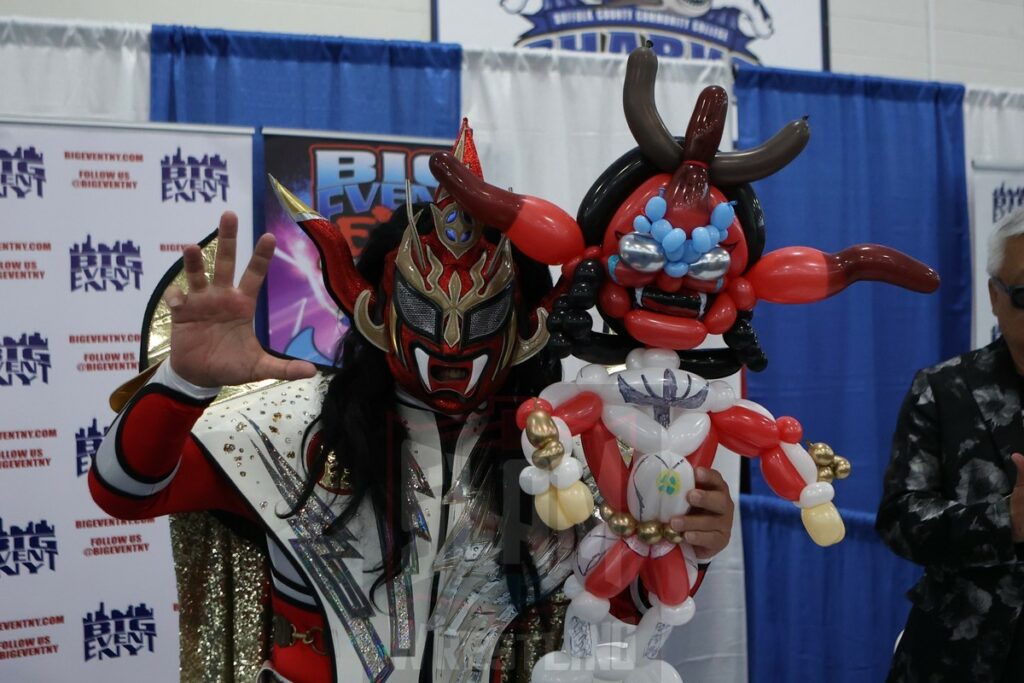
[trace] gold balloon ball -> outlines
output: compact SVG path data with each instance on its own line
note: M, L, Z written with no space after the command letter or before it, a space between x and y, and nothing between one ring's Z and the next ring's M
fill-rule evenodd
M670 525L667 523L663 525L662 534L665 541L675 544L679 544L683 542L683 538L681 534L672 529Z
M655 520L641 523L637 527L637 535L642 542L649 545L656 544L662 540L662 527L661 523Z
M615 513L609 517L608 522L609 529L616 535L625 537L633 534L636 530L636 523L633 517L627 512Z
M834 451L827 443L819 442L817 443L812 443L808 449L808 453L817 466L826 466L831 463L835 456Z
M852 466L849 460L840 456L836 456L835 461L832 466L836 479L845 479L851 474Z
M546 470L553 470L557 468L565 454L563 445L558 440L553 440L545 443L535 451L532 457L533 464L539 468Z
M826 466L819 466L817 469L817 480L820 482L824 482L831 483L835 476L833 471L830 467Z
M558 430L550 414L542 410L532 411L527 417L526 424L526 431L529 442L535 447L540 448L546 442L551 439L557 439L558 435Z
M615 513L614 509L606 503L600 506L599 511L600 516L604 521L608 522Z

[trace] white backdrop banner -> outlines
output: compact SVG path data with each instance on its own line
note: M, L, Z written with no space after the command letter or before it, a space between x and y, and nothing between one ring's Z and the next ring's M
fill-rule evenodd
M472 127L485 178L491 183L548 199L574 215L589 187L613 161L636 146L625 120L621 104L626 61L624 55L599 55L543 50L465 50L463 55L462 108ZM716 557L696 597L697 615L689 624L674 630L663 657L677 667L685 679L705 683L742 683L747 680L745 601L741 528L738 507L730 545ZM721 85L732 95L732 70L723 62L662 59L659 66L655 101L672 134L683 135L698 94L707 85ZM735 498L739 495L740 457L723 449L713 464L726 479ZM731 109L721 149L731 150L736 111ZM565 376L573 378L583 363L571 357L563 364ZM739 375L731 378L739 392ZM708 345L722 345L717 337Z
M988 291L987 256L987 242L996 223L1014 210L1024 208L1024 156L1021 164L1001 166L987 162L977 162L973 165L972 182L972 203L973 207L972 226L972 240L976 246L973 257L973 282L974 290L973 305L972 348L979 348L992 342L999 334L996 318L992 313Z
M178 640L175 580L166 518L125 522L108 517L92 502L85 477L98 444L114 416L106 401L112 389L137 373L141 322L150 294L187 244L196 242L213 230L226 207L238 212L243 235L252 224L252 131L179 126L127 127L0 121L0 364L0 630L0 681L178 681ZM240 263L247 261L252 245L241 243Z
M0 18L0 83L4 84L0 102L0 116L43 116L67 118L90 118L123 121L145 122L149 120L150 104L150 29L148 25L110 24L76 21L72 23L34 19Z
M635 2L616 0L433 0L432 17L433 39L476 48L520 47L625 54L648 41L660 57L724 60L734 62L814 70L824 68L823 14L825 3L820 0L666 0Z
M964 100L965 150L970 206L973 278L972 348L985 346L992 341L996 322L991 310L987 286L987 240L995 223L1015 208L1024 207L1024 90L998 89L967 86Z

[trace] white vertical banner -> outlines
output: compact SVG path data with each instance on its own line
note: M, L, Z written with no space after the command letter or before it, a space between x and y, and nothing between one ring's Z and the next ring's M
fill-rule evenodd
M115 415L107 403L111 391L138 371L142 319L152 292L186 245L197 242L216 228L220 214L229 208L238 213L241 235L252 234L252 130L180 126L130 126L0 121L0 407L0 681L178 681L177 595L166 518L126 522L109 517L92 502L86 476L96 447ZM251 252L251 240L241 239L239 261L243 265Z
M980 348L992 342L999 334L996 318L992 313L988 290L987 255L987 244L993 228L1000 220L1013 211L1024 207L1024 159L1014 163L1004 163L982 160L972 160L971 167L972 236L973 252L972 348Z

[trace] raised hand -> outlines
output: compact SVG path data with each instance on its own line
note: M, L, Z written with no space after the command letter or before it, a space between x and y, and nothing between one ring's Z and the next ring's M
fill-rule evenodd
M173 283L163 296L172 316L170 363L174 371L185 380L197 386L212 387L243 384L264 379L299 379L313 376L317 370L310 362L278 358L266 352L256 338L253 326L257 297L275 249L275 238L265 233L259 240L236 288L234 282L238 219L234 212L225 212L220 219L216 259L212 281L208 280L204 272L201 250L196 244L185 249L183 257L188 293Z

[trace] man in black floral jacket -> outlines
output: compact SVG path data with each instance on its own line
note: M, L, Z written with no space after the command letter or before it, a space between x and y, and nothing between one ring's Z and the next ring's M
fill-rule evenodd
M907 594L913 605L887 681L909 683L1024 682L1024 455L1024 429L1021 397L1024 384L1024 211L1018 211L996 227L989 244L989 293L1002 336L988 346L918 372L901 409L876 524L877 531L895 553L925 567L924 577Z

